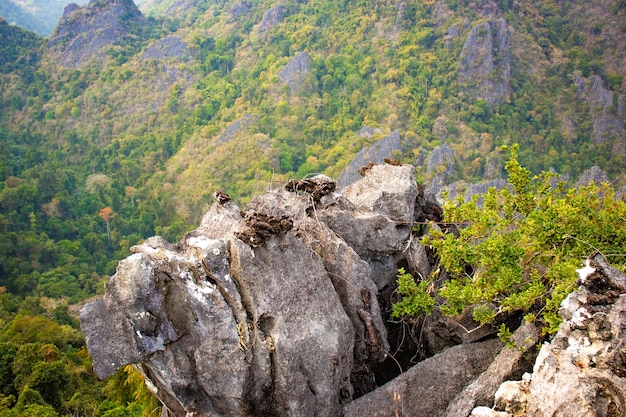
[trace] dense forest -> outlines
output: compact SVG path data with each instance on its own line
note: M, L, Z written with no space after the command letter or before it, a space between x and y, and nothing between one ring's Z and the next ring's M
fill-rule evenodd
M337 179L357 153L398 131L402 142L388 155L417 167L419 180L435 191L465 189L469 184L506 177L504 145L519 144L519 162L533 174L553 170L574 183L585 170L598 165L618 188L625 184L626 134L624 130L624 96L626 92L626 0L609 0L602 2L418 0L318 0L281 2L208 0L182 1L144 1L140 12L130 0L94 0L87 6L70 9L47 39L0 19L0 386L0 416L97 415L148 415L156 410L135 371L129 367L105 382L94 378L75 314L85 300L98 294L132 246L155 234L174 242L198 224L218 188L243 205L259 192L320 171ZM368 127L372 134L357 133Z

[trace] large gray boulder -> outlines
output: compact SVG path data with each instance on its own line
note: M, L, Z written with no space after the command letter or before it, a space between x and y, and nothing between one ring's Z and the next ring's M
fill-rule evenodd
M121 261L103 296L81 310L81 324L97 375L104 378L126 364L133 364L146 376L146 381L171 414L203 416L242 415L321 416L340 415L344 405L352 400L354 391L363 393L375 388L364 383L374 378L370 366L386 359L390 347L379 301L379 288L391 284L398 262L415 262L425 269L423 254L416 239L411 239L411 231L420 196L412 166L383 165L372 168L363 180L338 193L335 182L326 176L291 182L283 189L255 197L242 212L223 192L216 192L216 201L197 228L175 245L155 236L132 248L133 255ZM380 279L371 254L386 255L389 266ZM339 227L344 221L349 229Z
M439 417L444 415L447 405L469 384L485 371L502 347L502 343L497 339L492 339L487 341L455 346L448 349L440 354L422 361L390 382L365 396L350 403L344 408L344 417L360 417L419 416Z

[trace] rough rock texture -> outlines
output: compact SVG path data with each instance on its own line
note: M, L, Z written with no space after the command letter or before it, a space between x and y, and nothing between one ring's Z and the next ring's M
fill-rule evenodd
M390 382L365 396L350 403L344 408L344 417L355 417L422 416L436 417L443 416L448 403L487 368L503 345L497 338L488 341L451 347L439 355L426 359Z
M292 59L285 66L278 74L278 78L284 85L288 85L292 93L298 94L297 93L310 89L311 85L307 81L307 76L310 72L312 59L307 52L300 52Z
M402 138L397 130L389 135L380 139L368 146L364 146L355 156L350 163L341 174L338 180L339 186L343 187L352 184L363 177L359 173L360 168L370 163L381 164L384 162L384 158L390 156L395 151L401 149L402 143ZM369 128L368 129L362 128L358 135L362 137L372 137L374 134L382 132Z
M426 192L432 194L436 194L446 185L447 185L456 172L455 165L456 152L449 147L445 142L444 144L432 150L428 156L427 167L426 171L427 175L433 175L430 181L426 186Z
M248 13L249 9L249 5L246 3L242 1L238 1L231 6L228 12L229 18L233 20L236 20L241 17L246 15Z
M622 416L626 414L626 356L624 352L626 333L623 323L626 316L626 274L609 265L601 254L595 254L585 262L585 266L578 270L580 287L563 301L560 312L564 319L553 341L542 346L534 366L532 375L527 375L519 382L508 382L502 385L496 394L495 410L509 416L566 416L570 417L595 416Z
M185 14L189 11L195 9L203 0L174 0L168 7L165 11L165 15L170 16L181 16Z
M162 60L175 58L178 61L187 61L195 52L191 50L188 44L178 36L168 36L158 40L147 48L140 58L140 60L148 60L153 59L158 61Z
M505 19L493 19L493 20L480 23L474 26L469 33L462 50L459 62L459 80L461 89L472 97L479 99L484 99L491 108L509 100L511 90L510 83L511 45L510 32Z
M121 262L106 288L105 297L85 306L81 312L81 324L97 375L103 378L125 364L135 364L172 415L218 416L222 415L339 416L344 405L352 399L355 391L362 394L375 388L371 366L385 359L389 345L378 298L380 287L390 283L394 275L390 273L401 262L413 269L429 267L419 243L411 237L411 224L416 218L433 211L417 188L413 166L387 164L373 167L362 180L339 192L334 191L334 181L322 176L289 185L288 189L267 193L252 200L242 212L222 191L198 228L173 245L156 236L132 248L133 255ZM482 347L469 354L472 371L457 371L471 376L492 359L479 359ZM385 269L376 264L383 257ZM496 347L492 341L483 346Z
M602 79L597 75L593 75L587 79L581 76L577 77L574 82L577 88L577 94L580 99L584 99L588 104L593 124L594 144L600 144L606 142L612 138L622 138L622 141L615 141L616 145L615 151L621 151L622 155L626 151L623 147L623 140L626 140L626 132L624 131L625 101L624 95L620 95L616 97L614 92L602 86Z
M404 14L407 4L407 0L395 0L395 4L396 16L395 22L393 30L393 34L394 38L396 37L400 29L400 28L404 21Z
M259 35L263 36L273 27L279 23L282 22L286 15L287 11L283 6L279 5L266 11L260 24L258 30Z
M217 145L222 143L226 143L230 141L239 133L249 128L257 122L258 118L257 116L249 113L231 123L217 139L214 144Z
M131 34L131 27L145 25L145 19L132 0L92 0L88 5L82 8L72 4L66 8L59 24L49 40L48 47L55 56L55 60L58 64L72 68L77 68L92 60L96 60L105 55L103 50Z
M584 171L581 175L576 185L578 187L591 185L589 184L593 182L595 185L599 186L604 183L609 183L610 181L608 177L604 171L600 167L596 166L592 166L592 167Z
M515 332L512 339L518 348L503 348L490 365L474 382L469 385L449 403L444 417L466 417L475 407L491 405L494 395L504 381L521 377L524 373L532 368L532 363L528 361L529 353L539 340L539 331L534 324L525 323Z

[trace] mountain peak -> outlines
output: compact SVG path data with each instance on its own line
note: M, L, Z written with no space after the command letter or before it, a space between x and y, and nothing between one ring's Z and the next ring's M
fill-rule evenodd
M102 60L102 52L104 48L111 46L130 34L134 27L145 25L145 19L132 0L92 0L85 8L74 4L67 5L59 24L53 33L49 41L49 50L57 63L63 66L74 68L83 66L87 62L96 59Z

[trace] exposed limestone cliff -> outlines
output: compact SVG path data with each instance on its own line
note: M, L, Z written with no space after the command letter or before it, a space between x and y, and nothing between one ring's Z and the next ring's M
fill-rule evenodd
M459 81L462 91L475 98L485 100L490 107L509 100L511 91L510 82L511 50L510 33L505 19L493 19L493 20L480 23L474 26L469 33L462 50L459 62Z
M371 162L372 163L382 164L386 156L391 154L395 151L400 150L402 145L402 137L398 131L395 131L390 134L376 141L370 145L363 147L355 156L350 163L341 174L338 180L339 186L346 186L355 182L363 177L359 174L359 169ZM371 128L363 127L357 135L358 136L372 137L375 133L383 133L380 130L376 131Z
M288 86L293 93L297 93L311 89L313 84L311 80L307 77L310 72L312 60L311 56L306 52L300 52L285 65L285 67L279 72L278 77L282 84Z
M626 139L626 132L624 131L625 101L624 95L617 95L612 91L603 87L601 78L597 75L593 75L587 79L587 78L580 76L575 79L575 84L577 88L577 94L580 99L584 99L588 104L593 126L594 143L599 144L606 142L612 138L619 138ZM622 140L615 142L614 152L624 154L626 154L626 148Z
M88 61L102 59L106 48L130 35L132 28L146 24L145 19L132 0L92 0L86 7L80 7L72 3L66 7L60 22L50 38L48 45L50 52L54 55L56 64L72 68L79 68Z
M335 181L323 175L289 182L284 188L254 198L242 211L220 190L200 226L174 245L156 236L131 249L132 255L120 263L103 296L81 310L81 324L97 375L104 378L125 364L134 364L146 378L147 384L164 404L164 416L384 416L395 415L459 417L482 416L623 415L626 389L623 319L626 315L626 275L609 266L601 255L594 255L581 272L581 289L569 296L561 308L565 321L555 339L542 347L530 377L540 333L533 324L520 325L511 338L523 350L505 348L495 336L496 326L477 326L468 314L454 318L430 316L420 324L420 344L400 335L407 330L389 321L389 307L399 265L416 274L428 275L433 267L428 250L418 242L414 223L441 219L441 207L426 197L415 181L414 167L389 160L383 165L372 164L362 171L363 178L337 191ZM403 356L410 347L410 356L429 357L409 369ZM392 374L398 366L405 372ZM496 409L490 409L495 394Z
M287 12L285 8L281 5L278 5L264 12L263 18L259 26L258 31L259 35L263 36L273 27L284 20Z

